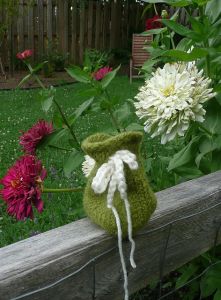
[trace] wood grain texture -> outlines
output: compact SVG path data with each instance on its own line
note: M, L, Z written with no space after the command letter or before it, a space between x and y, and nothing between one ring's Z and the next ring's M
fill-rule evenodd
M23 33L24 29L23 22L24 21L23 18L23 0L20 0L19 5L18 20L17 24L18 38L18 51L20 52L24 50L24 37Z
M53 28L53 24L52 15L53 13L52 0L47 0L47 38L49 43L53 42L52 41L52 40L53 34L52 36Z
M49 288L23 298L31 300L40 299L91 300L89 299L104 300L122 299L123 291L123 280L116 239L110 236L91 222L86 218L19 242L0 249L0 300L13 299L18 296L53 283L74 272L86 264L82 270ZM144 287L152 277L158 278L160 272L165 274L189 261L213 246L216 231L221 221L221 172L217 172L176 186L157 193L158 207L147 226L135 236L136 245L135 260L138 267L133 271L128 264L130 293ZM171 230L168 243L163 270L159 267L162 265L162 256L169 230ZM127 254L130 244L124 241L124 249ZM218 233L218 243L221 243L221 234ZM106 250L107 254L101 254Z
M80 28L79 45L79 60L81 64L83 63L85 47L85 26L85 2L80 2Z
M37 6L38 10L38 56L39 62L42 58L42 53L44 53L44 13L43 0L38 0Z

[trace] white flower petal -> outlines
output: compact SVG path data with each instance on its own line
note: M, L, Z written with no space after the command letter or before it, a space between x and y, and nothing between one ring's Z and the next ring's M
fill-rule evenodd
M135 97L136 101L135 103L136 113L139 118L145 120L144 125L145 125L144 130L152 135L150 137L161 135L161 143L164 144L176 137L176 135L183 136L188 128L191 121L203 122L205 113L205 111L202 106L204 102L215 96L215 94L209 86L211 81L209 78L203 77L203 70L199 71L196 66L195 62L186 63L165 64L163 68L158 68L150 79L145 81L145 85L141 87L139 92Z

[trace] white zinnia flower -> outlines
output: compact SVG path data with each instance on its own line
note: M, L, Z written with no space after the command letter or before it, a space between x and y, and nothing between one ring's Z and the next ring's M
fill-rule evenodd
M86 178L87 177L90 175L90 174L95 165L95 160L91 157L89 155L85 155L85 160L82 164L82 170Z
M215 95L209 87L211 80L203 77L203 70L199 71L194 63L173 63L175 64L166 63L163 68L158 68L151 79L146 80L145 85L139 89L140 91L135 98L139 102L135 102L136 112L137 116L141 119L145 119L144 128L146 132L152 133L151 137L161 135L161 143L163 144L174 139L176 135L183 136L185 132L188 128L191 121L203 122L206 111L203 108L203 103Z

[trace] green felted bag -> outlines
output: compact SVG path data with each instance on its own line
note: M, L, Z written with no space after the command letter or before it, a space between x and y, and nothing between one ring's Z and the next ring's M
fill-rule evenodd
M93 179L96 175L99 168L105 163L119 150L127 150L136 155L138 166L138 170L131 170L128 165L124 162L124 172L127 189L127 196L130 207L132 226L133 233L145 225L156 208L156 198L149 185L142 163L140 152L140 147L142 139L142 133L138 132L125 132L114 136L102 133L95 134L85 139L82 144L82 148L85 152L88 155L95 160L95 164L88 177L88 179L84 194L83 202L85 211L89 218L94 222L99 225L111 234L116 235L117 233L117 227L115 218L112 210L107 207L107 190L101 194L95 193L91 186ZM127 236L128 229L127 218L124 202L120 197L120 193L117 191L114 193L113 204L119 214L123 237Z

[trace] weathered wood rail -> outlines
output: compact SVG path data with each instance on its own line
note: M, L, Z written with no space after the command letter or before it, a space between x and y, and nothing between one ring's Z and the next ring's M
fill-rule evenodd
M123 291L123 281L116 240L92 223L86 218L11 245L0 249L0 300L17 299L54 299L76 300L105 299L122 299ZM132 270L128 265L130 293L134 292L145 286L152 277L156 278L173 270L214 246L215 235L217 238L217 244L221 242L221 233L217 231L221 222L221 172L217 172L176 186L157 193L158 207L149 224L136 235L136 250L135 257L138 269ZM126 241L123 246L129 250L129 245ZM39 292L28 294L36 290Z

